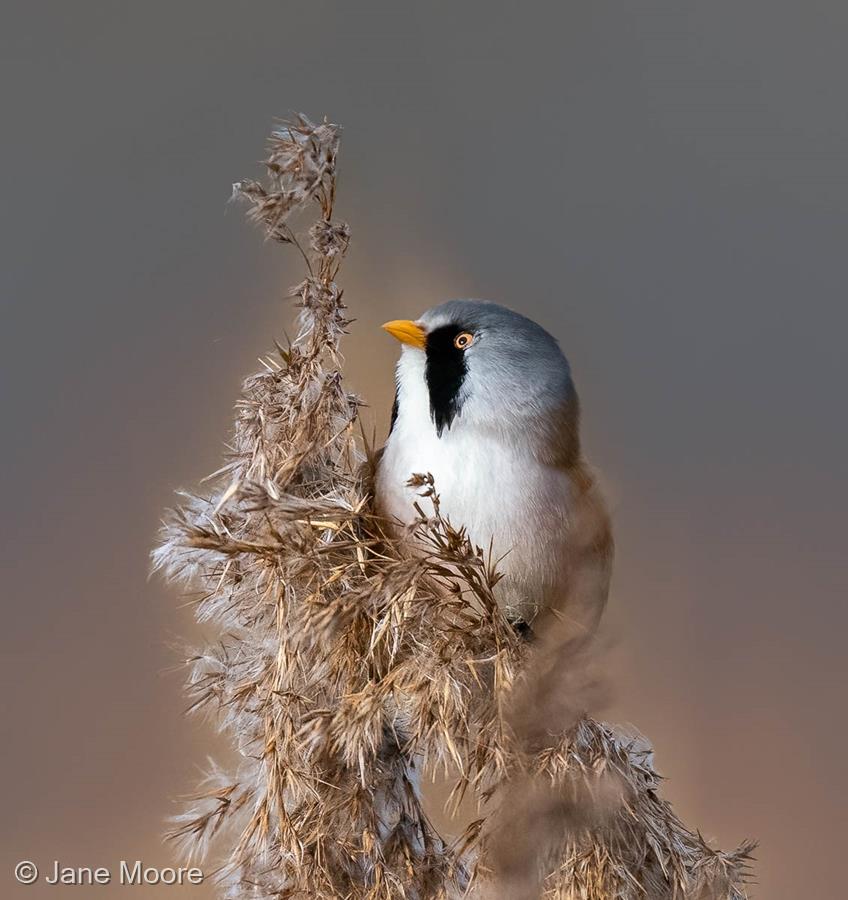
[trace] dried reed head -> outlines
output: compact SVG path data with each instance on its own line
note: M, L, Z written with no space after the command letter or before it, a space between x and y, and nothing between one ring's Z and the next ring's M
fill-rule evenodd
M267 185L245 180L234 186L270 239L297 246L307 267L306 277L292 292L300 309L298 336L264 361L264 369L246 380L238 405L229 458L200 494L185 494L183 506L167 516L153 561L171 577L193 587L197 620L214 625L220 637L189 658L189 708L210 714L230 737L242 763L230 773L215 768L170 833L193 855L205 857L214 838L223 856L221 875L225 896L244 898L441 898L471 896L583 898L674 898L740 900L747 845L730 854L713 851L662 802L646 743L584 716L594 682L585 677L587 646L563 640L532 650L504 620L492 593L499 576L494 561L440 514L437 487L427 473L410 474L421 495L414 537L422 552L412 557L374 512L371 500L375 453L356 437L359 401L344 388L337 348L350 321L336 279L351 236L347 224L333 219L339 127L299 117L273 131L266 161ZM450 844L437 835L422 811L419 784L421 769L441 765L459 772L453 799L470 792L482 801L485 814ZM289 224L291 216L314 202L320 212L304 249Z

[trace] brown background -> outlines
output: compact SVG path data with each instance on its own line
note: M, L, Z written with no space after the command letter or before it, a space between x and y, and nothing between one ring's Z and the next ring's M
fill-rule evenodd
M615 512L619 552L610 622L617 636L615 719L634 723L652 737L671 798L685 818L728 847L748 835L760 838L758 899L825 900L840 898L846 828L844 767L846 423L845 401L848 7L834 0L522 4L351 3L5 2L0 18L2 118L2 604L2 814L0 895L17 898L208 897L210 889L16 886L10 871L18 859L115 868L121 858L165 866L173 859L158 837L173 797L188 789L213 742L208 727L185 721L171 640L191 629L175 595L147 577L147 552L172 489L217 467L240 379L292 318L282 295L300 276L294 254L266 245L227 202L230 180L254 174L272 116L298 109L344 123L340 208L355 232L344 281L357 323L346 345L349 375L385 430L395 347L377 326L452 296L481 296L505 302L537 319L559 337L573 364L584 402L587 448L603 471Z

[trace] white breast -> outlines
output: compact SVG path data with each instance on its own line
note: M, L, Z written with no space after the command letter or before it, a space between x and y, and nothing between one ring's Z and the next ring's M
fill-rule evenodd
M405 486L412 474L432 473L441 502L442 514L455 526L465 526L472 542L487 551L491 543L496 557L504 557L498 567L505 577L499 586L499 601L509 615L530 618L540 605L548 605L554 598L550 595L563 587L563 552L571 483L563 470L540 463L527 434L506 434L496 427L488 428L462 421L461 413L439 438L430 415L429 399L423 373L423 354L412 351L403 353L399 367L399 412L377 472L377 498L383 513L408 524L416 518L413 502L421 501L416 489Z

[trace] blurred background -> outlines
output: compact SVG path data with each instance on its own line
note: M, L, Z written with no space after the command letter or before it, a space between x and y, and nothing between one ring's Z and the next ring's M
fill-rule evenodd
M352 224L353 241L342 279L355 322L346 345L349 381L371 405L365 419L385 434L397 345L377 327L456 295L496 299L538 320L562 340L583 398L585 444L603 475L615 516L618 553L610 625L616 636L614 721L631 722L651 737L670 798L685 821L727 848L750 836L760 840L754 898L830 900L844 893L846 530L848 427L844 401L848 215L847 6L834 0L523 4L280 2L7 2L0 13L2 158L2 624L0 893L5 897L59 897L70 888L14 884L15 861L115 867L121 858L164 867L175 857L160 841L164 821L216 744L211 727L184 719L176 638L193 634L190 615L175 592L148 578L148 551L174 490L218 467L241 379L293 320L285 291L302 277L295 252L267 244L228 201L231 181L256 174L272 118L297 110L343 123L339 213ZM210 898L208 887L134 888L141 898ZM113 885L82 890L104 900L132 890Z

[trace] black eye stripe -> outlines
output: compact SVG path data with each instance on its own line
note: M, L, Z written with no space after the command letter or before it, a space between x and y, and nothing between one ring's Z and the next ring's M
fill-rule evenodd
M441 436L445 428L449 428L454 419L461 411L460 393L466 372L466 364L463 350L455 345L456 338L462 333L472 331L467 326L447 325L436 329L428 334L426 344L426 364L425 373L429 394L431 416L437 429L437 435Z

